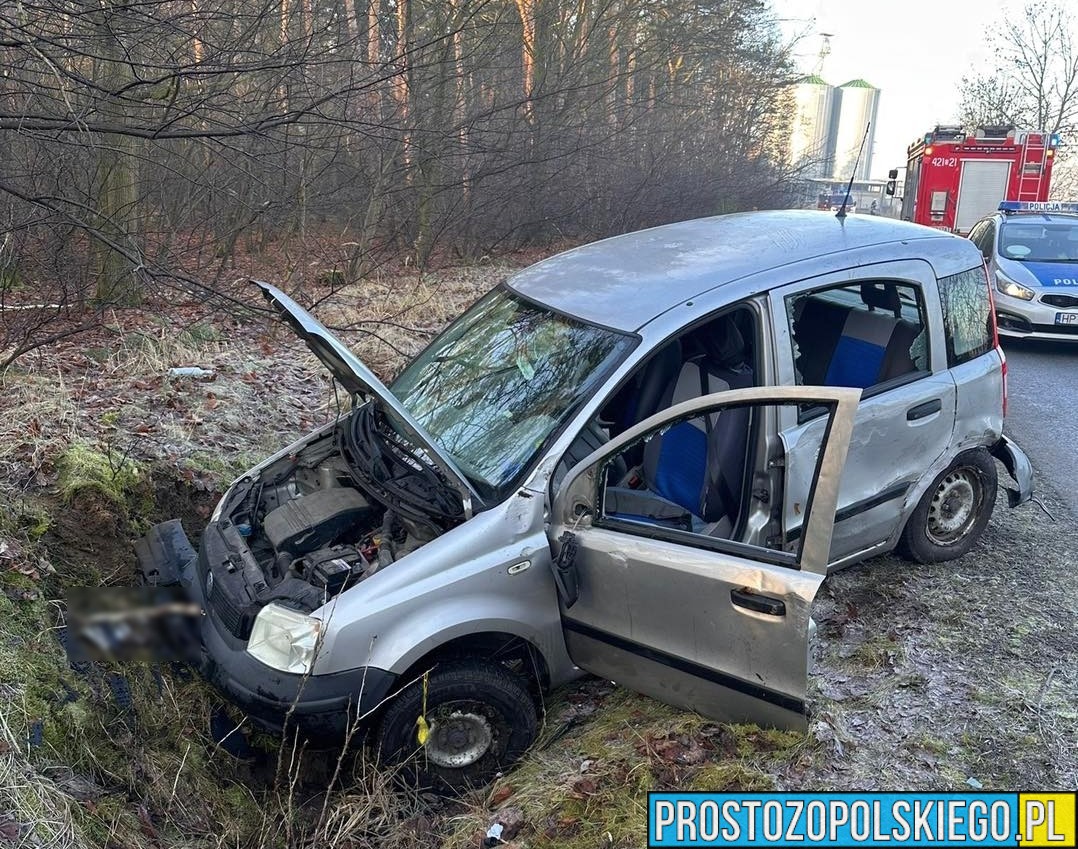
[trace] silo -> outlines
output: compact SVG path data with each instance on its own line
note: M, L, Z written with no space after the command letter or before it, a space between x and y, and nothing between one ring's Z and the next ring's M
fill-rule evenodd
M790 160L792 165L804 168L803 177L829 177L832 167L833 149L830 144L831 130L836 89L820 77L814 75L803 78L794 88L794 116L790 136Z
M862 79L854 79L837 88L834 111L837 117L834 123L834 179L847 180L852 176L857 180L867 180L871 171L871 159L880 91ZM860 161L855 171L854 167L866 128L871 123Z

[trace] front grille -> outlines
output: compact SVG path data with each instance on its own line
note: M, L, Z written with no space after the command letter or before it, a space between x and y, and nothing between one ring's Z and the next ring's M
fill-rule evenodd
M1042 302L1056 307L1067 308L1078 307L1078 297L1066 295L1048 294L1041 297Z
M232 572L228 572L233 553L228 547L217 524L211 523L204 531L198 559L198 579L201 583L205 606L228 632L244 641L249 638L259 606L253 604L246 590L242 571L234 568ZM211 570L213 575L212 589L209 580Z
M247 640L251 633L256 612L252 610L250 605L239 603L231 598L220 586L215 586L207 605L230 633L241 640Z

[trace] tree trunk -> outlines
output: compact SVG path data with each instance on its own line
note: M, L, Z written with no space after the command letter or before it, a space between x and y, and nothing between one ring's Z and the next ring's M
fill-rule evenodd
M525 113L530 119L533 111L533 105L532 101L535 85L536 38L537 23L536 19L538 0L515 0L521 21L522 29L522 89Z
M121 134L110 133L102 136L97 145L94 190L96 213L93 227L95 238L91 238L91 271L95 281L95 299L99 304L130 305L139 302L141 293L130 256L137 252L132 242L137 220L137 171L138 139ZM125 58L125 52L112 27L115 10L110 0L105 0L96 13L96 28L100 46L100 84L103 94L98 109L104 120L117 123L124 122L123 106L113 96L134 78Z

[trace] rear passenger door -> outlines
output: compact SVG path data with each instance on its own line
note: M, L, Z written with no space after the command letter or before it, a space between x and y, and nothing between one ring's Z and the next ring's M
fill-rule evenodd
M833 564L883 546L899 532L906 502L920 477L949 449L955 418L955 383L947 371L946 354L930 341L942 338L942 315L932 267L925 261L906 260L870 265L805 280L774 291L770 294L775 334L777 379L781 384L858 387L862 392L846 465L840 486L830 559ZM795 490L814 466L813 445L817 445L825 423L818 410L805 407L783 409L779 432L787 451L787 476ZM795 502L784 505L784 543L791 544L801 533L803 506Z

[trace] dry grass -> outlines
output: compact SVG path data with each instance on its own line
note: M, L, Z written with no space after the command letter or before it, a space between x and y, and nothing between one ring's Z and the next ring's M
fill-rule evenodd
M1078 673L1067 659L1075 656L1078 621L1078 533L1070 516L1056 525L1031 506L1009 511L1002 496L982 541L965 558L936 566L914 566L891 556L876 559L830 577L813 611L822 628L814 649L814 699L824 734L832 737L830 757L814 759L811 772L816 786L838 789L968 789L967 779L974 779L988 789L1014 789L1018 787L1071 788L1078 784Z
M645 842L648 792L660 790L766 790L782 786L780 775L793 767L807 743L802 735L763 730L754 726L722 725L594 680L574 687L549 704L547 722L537 745L512 772L470 803L470 810L452 820L453 831L444 844L447 849L465 849L476 845L476 836L484 833L501 808L517 808L524 814L523 845L537 849L588 849L599 846L639 846Z

